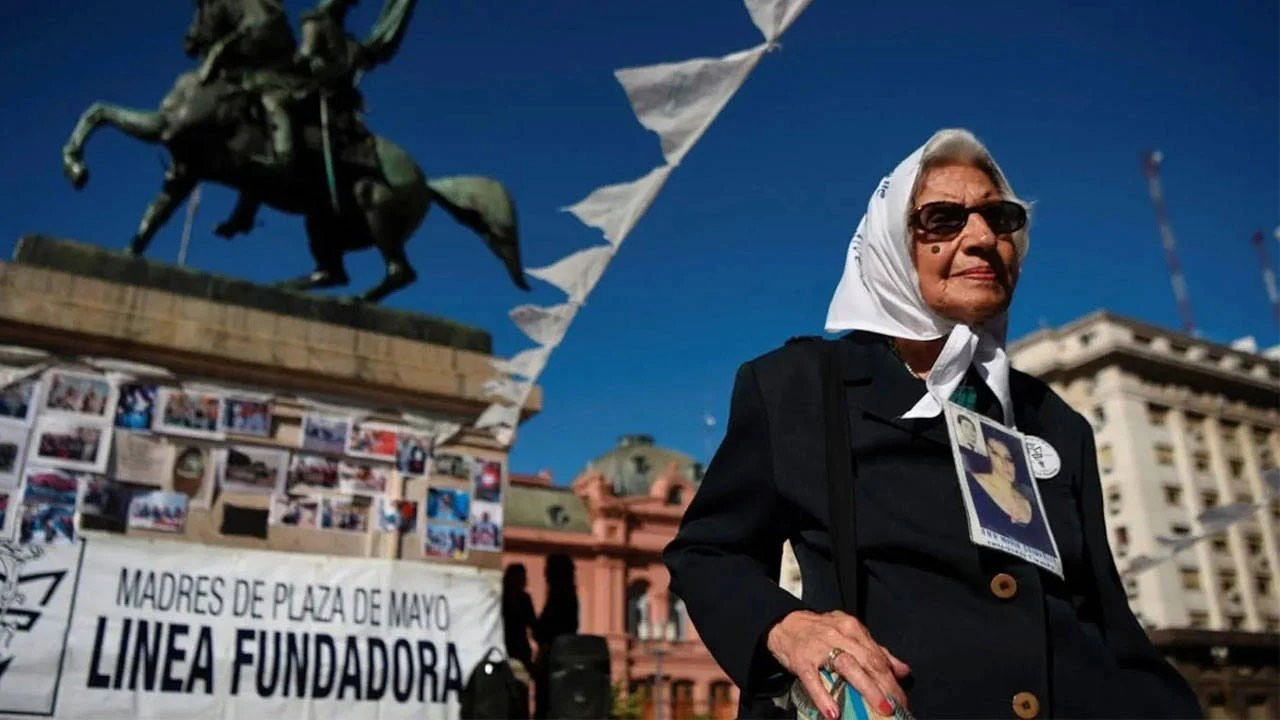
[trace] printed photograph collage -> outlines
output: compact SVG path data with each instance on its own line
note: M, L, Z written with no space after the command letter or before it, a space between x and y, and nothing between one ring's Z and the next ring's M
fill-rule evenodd
M502 546L502 463L465 455L436 454L432 436L404 425L359 421L335 412L303 412L296 447L279 446L270 395L173 387L144 382L114 382L107 376L78 370L49 369L8 384L0 395L0 536L28 543L73 543L79 529L125 532L131 529L183 533L189 509L211 509L216 497L268 496L268 510L245 513L225 504L222 533L267 537L269 525L328 532L401 534L419 536L424 557L465 561L470 551L499 552Z

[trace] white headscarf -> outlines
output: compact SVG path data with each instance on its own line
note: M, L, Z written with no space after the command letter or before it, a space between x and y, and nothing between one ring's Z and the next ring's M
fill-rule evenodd
M1008 313L1003 312L976 326L959 324L935 314L925 305L909 248L912 241L906 226L912 195L924 158L945 146L959 146L990 163L999 190L1006 199L1018 201L999 168L981 143L968 130L947 129L936 132L927 143L902 161L877 187L850 243L844 271L829 307L826 323L827 332L862 330L910 340L929 340L948 337L943 349L926 380L926 392L902 418L936 418L973 363L1002 406L1006 425L1013 426L1014 420L1009 387L1009 361L1005 349ZM1027 237L1025 228L1014 235L1018 264L1026 254Z

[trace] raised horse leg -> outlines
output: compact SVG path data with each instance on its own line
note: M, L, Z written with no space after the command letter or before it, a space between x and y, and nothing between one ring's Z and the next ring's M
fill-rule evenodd
M101 102L94 102L82 115L63 149L63 172L77 190L85 186L88 179L88 172L83 160L84 145L91 134L103 124L110 125L139 140L150 143L159 143L166 126L165 118L158 112L130 109Z
M131 241L128 251L131 255L139 256L143 255L156 232L170 217L175 209L188 197L195 185L195 180L182 171L179 166L174 165L167 170L162 188L145 211L136 232Z

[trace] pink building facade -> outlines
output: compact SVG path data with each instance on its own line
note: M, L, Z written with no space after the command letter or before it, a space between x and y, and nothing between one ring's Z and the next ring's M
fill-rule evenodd
M567 488L553 487L549 476L512 476L507 511L503 566L524 563L535 608L540 611L547 595L544 574L547 556L561 552L573 559L580 610L579 633L603 636L609 645L613 686L629 691L641 717L686 720L697 717L732 718L736 710L737 691L700 641L679 599L669 592L669 575L661 559L661 551L673 537L701 474L701 467L687 455L655 446L649 435L624 436L618 446L596 460Z

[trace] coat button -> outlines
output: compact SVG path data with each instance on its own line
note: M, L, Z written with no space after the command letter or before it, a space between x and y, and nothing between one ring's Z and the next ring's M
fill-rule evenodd
M1023 720L1030 720L1038 715L1040 708L1039 702L1036 696L1029 692L1024 691L1014 695L1012 701L1012 706L1015 714Z
M1017 593L1017 582L1014 577L1006 573L998 573L991 579L990 588L992 592L997 598L1004 599L1012 598Z

